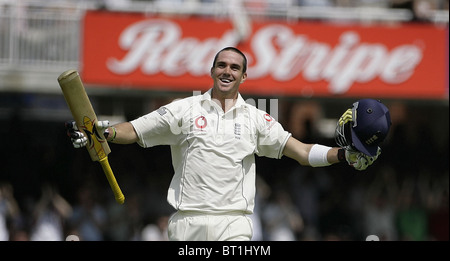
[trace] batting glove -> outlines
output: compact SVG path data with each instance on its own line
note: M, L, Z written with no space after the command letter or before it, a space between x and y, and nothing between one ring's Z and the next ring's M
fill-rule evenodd
M373 164L373 163L378 157L381 153L381 148L378 147L377 155L373 156L369 156L357 151L351 150L346 150L345 153L346 160L348 164L355 168L357 170L364 170L368 167Z
M70 137L74 148L80 148L86 146L87 142L87 138L84 134L83 132L79 131L79 130L75 122L76 121L68 121L66 122L65 123L65 127L67 131L67 135Z
M112 128L109 121L107 120L103 121L98 121L97 123L97 127L98 127L100 132L102 132L105 138L106 139L111 142L115 139L116 134L116 130L114 126ZM110 133L110 131L109 127L111 127L112 133Z
M67 134L71 139L74 148L80 148L86 146L88 140L84 133L80 131L79 130L75 122L76 121L68 121L64 124L67 130ZM99 131L104 133L105 137L106 138L109 134L107 130L111 123L107 120L104 121L98 121L96 125L98 127Z
M110 122L107 120L103 121L99 121L97 122L97 126L103 133L109 126L110 128Z

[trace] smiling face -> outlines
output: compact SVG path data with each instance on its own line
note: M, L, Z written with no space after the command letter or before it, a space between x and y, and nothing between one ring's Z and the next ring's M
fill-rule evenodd
M240 54L234 51L230 50L226 50L219 53L215 62L211 70L211 76L213 80L214 84L213 89L213 96L218 99L233 99L237 98L238 89L240 84L246 80L248 74L244 70L244 57Z

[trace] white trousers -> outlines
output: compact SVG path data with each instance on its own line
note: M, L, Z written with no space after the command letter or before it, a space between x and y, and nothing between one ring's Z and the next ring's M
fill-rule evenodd
M174 241L250 241L253 233L253 225L251 219L243 213L238 213L212 214L188 211L178 211L169 218L168 231L169 240Z

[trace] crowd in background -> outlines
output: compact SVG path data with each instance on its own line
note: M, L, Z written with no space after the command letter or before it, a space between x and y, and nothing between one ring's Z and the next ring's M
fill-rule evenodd
M376 235L382 240L448 240L449 227L448 160L448 114L446 107L421 104L414 106L410 105L389 103L393 124L389 136L382 145L383 152L375 164L363 172L359 172L344 164L321 168L304 167L285 157L279 160L257 157L257 197L255 212L252 216L255 227L253 240L282 241L305 240L365 240L368 235ZM8 127L2 130L3 144L0 183L0 240L65 240L70 234L87 241L109 240L120 241L138 241L167 240L166 228L168 219L173 211L166 201L167 189L173 172L169 146L159 146L144 150L136 144L122 145L111 144L110 164L126 198L124 205L117 204L99 164L92 161L84 149L74 149L61 123L24 121L19 118L13 118L1 124ZM279 121L295 136L305 142L318 142L334 146L332 138L320 136L318 121L326 107L314 100L280 103Z
M239 2L244 7L249 10L252 9L264 11L277 10L282 10L293 6L308 7L323 7L364 8L369 7L376 8L398 8L411 10L413 16L412 21L423 21L428 22L432 20L432 12L436 10L448 10L449 6L449 0L236 0L235 2ZM100 0L99 5L105 8L112 7L114 8L126 6L132 2L163 2L166 4L170 2L177 4L189 2L213 2L222 3L220 2L230 3L234 1L227 0L161 0Z
M433 12L441 10L449 10L449 0L75 0L54 0L45 2L48 4L61 4L73 1L80 5L92 6L93 8L111 10L125 10L136 3L146 4L147 3L161 4L166 7L171 5L175 6L185 4L191 5L206 3L212 3L223 4L225 7L230 5L242 7L250 11L252 10L264 15L264 13L269 14L272 10L286 11L293 7L328 7L351 8L365 8L408 9L413 13L412 21L418 21L433 22ZM0 7L18 3L16 0L0 0ZM28 0L21 0L22 3L29 2L33 2Z

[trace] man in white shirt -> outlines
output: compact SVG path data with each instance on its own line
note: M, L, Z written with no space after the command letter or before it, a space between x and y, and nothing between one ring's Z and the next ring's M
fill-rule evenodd
M178 211L170 218L168 230L170 240L251 240L253 234L251 221L248 215L253 212L255 196L255 155L279 159L284 155L293 159L305 166L320 167L344 161L360 170L367 168L379 155L371 157L362 153L337 147L332 148L317 144L305 144L292 137L276 120L267 113L245 102L239 93L239 87L247 78L247 61L245 55L239 50L233 47L226 47L217 53L211 69L211 76L214 83L213 87L202 95L194 96L174 101L148 114L131 121L110 126L108 121L99 121L98 126L105 129L105 135L108 141L120 144L137 143L144 148L160 145L171 145L172 161L175 172L168 190L167 201ZM72 129L71 136L75 147L83 147L87 142L81 132Z

